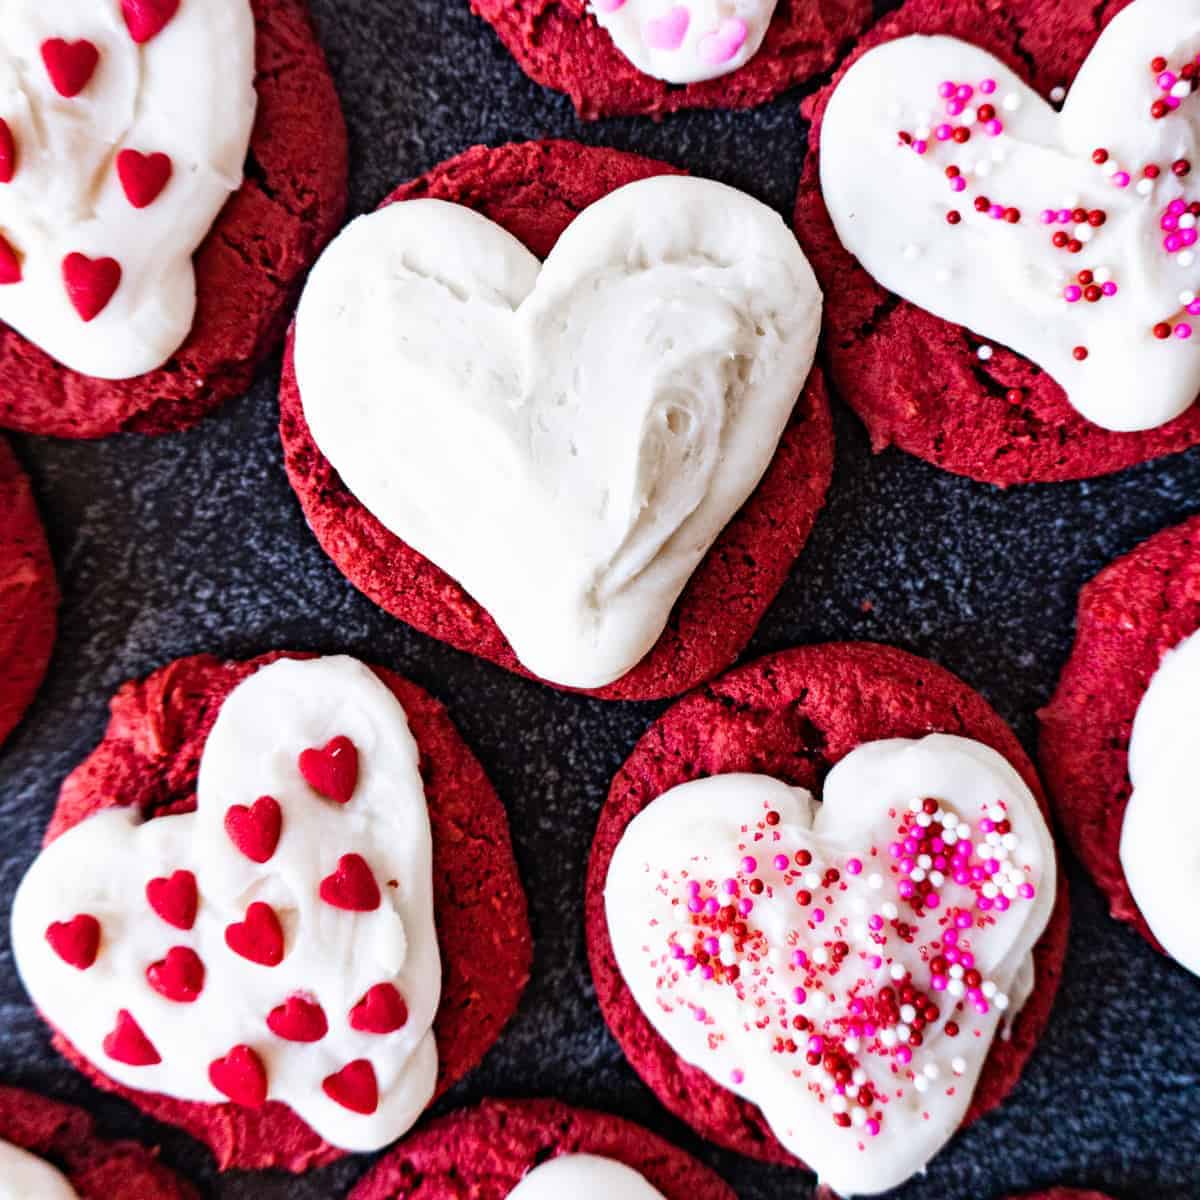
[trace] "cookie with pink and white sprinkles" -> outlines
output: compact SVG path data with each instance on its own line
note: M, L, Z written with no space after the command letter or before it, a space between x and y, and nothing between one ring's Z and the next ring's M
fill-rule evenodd
M1055 855L1035 780L1012 738L978 700L962 709L968 690L929 665L877 646L832 646L780 655L729 675L708 694L685 699L651 730L618 777L598 830L589 880L589 941L601 1007L631 1061L665 1103L715 1141L760 1156L805 1161L826 1184L847 1195L883 1192L921 1170L963 1122L997 1101L1014 1081L1030 1045L1017 1029L1040 1030L1056 986L1066 915L1056 888Z
M1131 4L1039 6L1020 0L1001 8L976 0L949 9L926 0L910 0L867 37L833 85L808 106L817 152L806 165L796 212L798 232L831 299L827 346L843 390L867 423L877 448L892 443L957 472L999 484L1097 475L1195 442L1197 431L1199 301L1196 85L1200 56L1195 0L1135 0Z

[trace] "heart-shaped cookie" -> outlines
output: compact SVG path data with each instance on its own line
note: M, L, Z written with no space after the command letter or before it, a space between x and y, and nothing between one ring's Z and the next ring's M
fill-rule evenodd
M630 823L611 861L605 892L607 921L618 965L639 1007L677 1054L760 1108L781 1141L843 1195L872 1194L895 1186L923 1167L960 1125L994 1038L1020 1009L1035 985L1031 954L1055 906L1055 852L1037 802L1015 769L998 752L970 739L934 734L917 741L898 739L863 744L840 761L825 781L823 803L769 776L732 774L683 784L655 800Z
M440 995L441 971L433 915L430 827L416 749L402 706L371 670L348 658L279 661L254 673L226 698L203 750L195 812L142 821L134 810L110 809L85 820L52 843L27 872L14 902L13 939L17 964L32 998L47 1018L96 1068L126 1086L187 1100L258 1107L280 1100L323 1138L342 1149L369 1150L393 1140L413 1123L434 1092L438 1057L431 1030ZM353 793L343 802L323 798L306 781L299 758L336 737L352 741L360 761ZM403 1016L390 1022L356 1018L363 1005ZM381 989L396 994L390 1006L369 999Z
M8 4L0 37L0 319L73 371L105 379L127 379L158 368L176 351L191 330L195 309L194 253L232 192L239 188L255 112L255 20L248 0L181 0L177 3L68 3L48 7L29 0Z
M601 27L608 32L618 50L643 73L676 84L686 84L716 78L740 68L759 50L778 0L592 0L591 9Z
M1196 101L1191 99L1200 71L1200 4L1193 0L1137 0L1113 19L1084 63L1059 114L998 59L962 41L908 36L869 51L848 71L828 102L821 133L821 181L824 200L843 244L883 286L941 318L1004 344L1048 371L1082 415L1106 430L1129 431L1157 428L1188 409L1200 390L1200 259L1196 247L1200 192L1191 180L1197 152Z
M1200 714L1200 521L1196 516L1145 541L1106 568L1083 589L1078 606L1075 643L1052 700L1041 712L1041 762L1065 832L1106 898L1113 916L1134 926L1148 940L1194 972L1200 973L1194 914L1195 864L1200 833L1195 824L1196 739L1193 732Z
M559 684L596 688L622 676L652 647L693 570L765 472L812 362L821 302L807 262L776 214L748 196L709 181L663 176L622 187L577 216L542 264L511 235L467 208L429 199L396 203L354 223L325 254L310 278L297 318L294 355L297 386L313 439L350 490L389 530L448 572L491 613L527 669Z

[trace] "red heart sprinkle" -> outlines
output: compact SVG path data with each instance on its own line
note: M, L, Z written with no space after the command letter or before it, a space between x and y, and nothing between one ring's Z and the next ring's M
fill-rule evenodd
M322 900L337 908L361 912L372 911L380 907L381 897L379 888L368 865L362 857L356 854L347 854L340 858L336 870L321 881L319 891Z
M41 55L47 72L56 91L65 98L73 98L83 91L91 79L99 62L99 51L94 44L86 40L69 42L59 37L42 42Z
M163 191L172 175L173 167L170 157L163 153L143 154L131 148L119 152L116 161L117 173L126 196L132 206L137 209L142 209L153 203Z
M89 914L79 914L67 922L54 922L46 930L46 940L63 961L80 970L85 970L92 966L97 957L100 943L101 929L99 921Z
M321 1040L328 1031L328 1022L321 1005L300 995L292 995L281 1005L271 1010L267 1018L267 1024L271 1031L284 1040L299 1042L315 1042Z
M267 1074L261 1059L253 1049L246 1045L236 1045L225 1057L214 1060L209 1066L209 1079L215 1088L235 1103L248 1108L259 1108L266 1102L267 1090Z
M278 918L271 906L263 902L254 902L247 909L243 922L229 925L225 932L225 940L230 949L241 956L257 964L274 967L282 961L284 952L284 941L283 932Z
M92 259L81 253L71 253L63 260L62 273L68 297L84 322L90 322L106 307L119 286L122 274L120 264L112 258Z
M409 1015L406 1003L399 991L391 983L380 983L371 988L351 1011L349 1017L350 1027L362 1032L382 1035L394 1032L406 1025Z
M181 930L190 930L195 922L198 906L198 895L195 875L187 870L177 870L169 877L159 877L148 881L145 891L148 903L155 913L165 922Z
M372 1114L378 1108L378 1087L375 1073L370 1062L364 1058L351 1062L337 1072L326 1077L322 1084L323 1091L339 1105L353 1112L364 1115Z
M9 285L21 282L23 273L20 259L16 251L8 241L0 233L0 285Z
M177 946L168 950L165 958L149 966L146 971L147 980L154 989L169 1000L180 1003L190 1003L196 1000L203 988L205 973L204 963L191 948Z
M300 772L311 788L323 797L345 805L352 797L358 778L358 753L352 741L343 735L334 738L321 749L310 748L303 751L298 760Z
M4 119L0 117L0 184L6 184L12 181L16 170L16 144L10 127Z
M279 803L271 796L262 796L252 806L234 805L227 810L224 823L227 834L236 847L247 857L257 863L265 863L273 856L279 840L282 823L282 813Z
M130 1013L123 1009L118 1012L114 1028L103 1040L102 1045L104 1052L115 1061L132 1066L144 1066L155 1065L162 1061L159 1054Z
M140 45L152 40L170 21L175 15L178 9L180 0L122 0L122 11L127 28L133 41Z

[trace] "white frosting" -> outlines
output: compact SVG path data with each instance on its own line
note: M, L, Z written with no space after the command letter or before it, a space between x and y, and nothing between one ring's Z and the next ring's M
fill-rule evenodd
M0 118L8 123L17 148L13 181L0 184L0 233L22 256L23 281L0 287L0 319L68 367L95 377L117 379L137 376L161 366L189 335L195 313L195 286L192 257L232 191L239 188L255 110L254 18L248 0L183 0L176 14L160 33L140 46L132 40L117 0L0 0ZM117 260L123 274L111 302L87 323L68 298L63 275L63 259L74 253ZM99 51L99 63L88 85L75 98L63 98L52 84L40 53L44 41L56 39L91 41ZM135 209L124 192L115 165L119 150L168 154L174 169L165 190L145 208Z
M328 249L310 276L297 317L294 367L314 440L355 495L391 531L448 572L490 612L527 669L564 686L597 687L621 677L654 645L690 575L765 472L812 363L820 320L820 294L807 261L778 215L743 193L699 178L658 177L622 187L586 210L570 224L544 265L503 229L465 207L429 199L400 202L354 222Z
M806 791L762 775L726 775L681 785L655 800L629 825L613 857L605 890L608 924L619 967L639 1007L677 1054L762 1110L778 1139L841 1195L876 1194L897 1185L924 1167L959 1127L993 1039L1023 1002L1032 978L1031 953L1053 910L1056 857L1037 803L1013 767L997 753L968 739L933 734L919 741L883 740L858 747L829 773L820 806ZM936 874L937 864L890 853L901 821L944 821L948 840L970 844L976 866L986 856L1000 860L997 874L964 886ZM720 919L702 908L695 919L688 904L706 905L715 894L718 907L745 902L746 946L716 941L721 966L738 966L738 980L703 978L704 967L686 957ZM886 1017L879 1008L880 991L910 984L939 1007L915 1048L908 1044L917 1014L902 1008ZM839 1053L853 1072L849 1097L834 1095L834 1078L806 1062L810 1037L821 1037L820 1054ZM952 948L973 953L974 963L944 963L939 985L934 966L945 947L942 926L961 915L968 924ZM903 897L903 888L928 879L941 903L919 915ZM981 825L986 819L1010 821L1007 836ZM934 816L916 815L926 797L936 801ZM902 940L897 921L916 927L911 943ZM975 998L966 970L980 972ZM779 1052L779 1040L790 1038L796 1049ZM953 876L953 845L943 875ZM863 1084L876 1092L860 1104ZM835 946L848 947L838 967Z
M0 1140L0 1200L76 1200L77 1194L63 1175L45 1160L7 1142Z
M662 1194L648 1184L639 1172L611 1159L585 1154L570 1154L554 1158L530 1171L508 1195L509 1200L663 1200Z
M718 78L743 66L759 49L776 8L777 0L591 0L589 8L600 25L609 33L617 49L643 73L678 85Z
M19 971L38 1009L99 1069L127 1087L216 1104L226 1098L209 1083L209 1065L238 1045L250 1045L266 1066L270 1098L286 1103L325 1140L350 1151L370 1151L389 1143L410 1127L432 1097L438 1061L431 1026L440 998L440 961L433 920L431 838L415 743L399 702L369 669L350 658L336 657L304 661L281 660L256 672L228 695L206 744L200 768L196 812L140 822L137 813L112 808L83 821L43 850L18 888L13 911L13 945ZM321 798L307 786L297 767L299 753L348 736L360 754L357 788L345 807ZM273 857L260 866L236 849L224 829L226 810L265 795L275 797L283 811L282 833ZM251 962L228 948L224 933L256 901L273 906L284 929L286 952L274 968ZM375 911L349 912L320 900L319 885L350 852L365 858L384 897ZM192 947L207 968L202 992L192 1004L168 1000L148 984L145 970L176 946ZM168 925L147 905L146 884L181 869L195 873L201 898L194 927L186 931ZM45 938L48 925L81 913L98 918L103 936L95 963L82 972L59 958ZM316 998L328 1018L328 1033L316 1043L287 1042L267 1029L266 1015L297 993ZM408 1004L407 1024L385 1036L351 1029L347 1015L371 987L392 982ZM378 1081L379 1105L371 1115L354 1114L324 1093L324 1079L359 1058L370 1061ZM129 1067L105 1054L103 1043L119 1010L128 1010L162 1057L159 1065Z
M821 136L821 181L826 203L843 244L884 287L937 316L1002 343L1048 371L1083 416L1108 430L1129 431L1158 427L1190 407L1200 389L1200 243L1167 251L1160 222L1173 200L1200 200L1200 101L1191 96L1163 120L1151 117L1152 104L1166 96L1149 65L1156 56L1165 57L1173 74L1200 53L1200 0L1136 0L1111 20L1072 86L1060 115L998 60L971 45L945 37L909 37L878 46L853 65L830 99ZM987 102L1004 128L995 137L976 119L966 144L937 138L940 125L963 126ZM1085 269L1119 289L1094 303L1066 298ZM950 117L938 87L944 80L974 88L963 114ZM1043 223L1044 212L1105 211L1104 225ZM979 197L1021 213L1016 225L974 209ZM1060 231L1084 243L1077 254L1053 246L1051 236ZM956 193L944 170L959 167L967 188ZM1193 333L1157 339L1153 329L1162 324ZM923 156L899 140L901 132L928 144ZM1171 169L1181 159L1195 166L1182 180ZM1146 165L1159 167L1157 181L1143 178ZM1092 162L1097 149L1108 151L1106 163ZM979 90L988 79L997 85L990 95ZM951 210L962 215L957 225L947 223Z
M1123 821L1120 854L1124 874L1140 911L1167 952L1187 969L1200 976L1200 928L1195 917L1200 908L1200 750L1195 733L1200 726L1200 635L1193 634L1164 656L1136 712L1129 749L1129 773L1133 788Z

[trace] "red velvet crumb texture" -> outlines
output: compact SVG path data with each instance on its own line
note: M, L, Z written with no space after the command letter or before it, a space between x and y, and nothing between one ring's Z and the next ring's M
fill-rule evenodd
M490 1200L503 1200L530 1170L563 1154L588 1154L615 1160L637 1171L668 1200L736 1200L735 1193L715 1173L649 1131L623 1119L546 1100L484 1102L481 1106L432 1121L383 1157L346 1200Z
M52 560L28 480L7 442L0 438L0 743L4 740L20 720L34 696L46 672L55 638L59 595Z
M151 1150L133 1141L106 1141L97 1135L92 1118L81 1109L16 1088L0 1087L0 1141L9 1142L43 1159L63 1173L82 1200L198 1200L196 1191L162 1164Z
M64 367L9 328L0 323L0 426L36 434L95 439L120 431L154 434L180 430L198 422L223 401L247 390L256 367L282 337L303 274L341 223L346 203L347 157L346 133L339 102L304 0L251 0L256 22L257 113L243 186L231 197L195 257L197 308L191 335L162 368L130 380L109 381L83 376Z
M975 353L984 340L901 299L880 287L841 245L822 198L819 179L819 145L823 115L832 92L848 68L868 50L884 42L912 34L945 34L973 43L997 56L1044 96L1055 86L1068 86L1105 25L1129 0L1059 0L1055 4L1037 0L911 0L867 34L828 87L803 105L813 124L795 212L795 228L826 293L824 353L835 385L865 423L876 451L894 445L948 471L999 485L1066 480L1102 475L1200 443L1200 405L1159 429L1138 433L1113 433L1089 422L1070 406L1061 387L1026 358L999 346L985 364Z
M821 372L813 371L760 486L724 530L691 578L656 646L619 681L590 693L606 699L644 699L675 695L726 668L740 653L783 583L810 533L832 477L833 433ZM391 533L354 497L316 445L303 415L289 341L281 384L281 430L287 473L317 540L349 580L379 606L422 632L527 676L491 616L450 577ZM512 233L543 259L577 213L615 189L639 179L680 171L635 155L558 140L473 148L395 191L385 203L421 197L443 199L475 209Z
M818 794L830 768L858 746L877 739L918 737L937 732L972 738L1000 752L1021 775L1045 811L1045 800L1036 772L1011 730L979 694L941 667L900 650L864 642L809 646L767 657L729 673L675 704L647 731L617 775L600 816L589 865L585 905L587 944L599 1002L607 1023L633 1067L666 1107L709 1141L760 1160L799 1165L773 1136L761 1112L677 1057L639 1009L617 968L605 917L603 892L611 858L629 822L652 801L681 782L735 772L764 773ZM1037 988L1014 1023L1011 1039L996 1039L963 1125L968 1124L997 1106L1013 1088L1045 1028L1061 976L1069 923L1067 890L1060 886L1050 923L1034 951Z
M420 765L432 827L435 918L443 964L442 997L434 1027L439 1053L438 1095L478 1064L514 1012L529 973L532 951L526 904L513 855L505 811L480 766L454 728L443 706L415 685L382 668L372 668L403 706L420 752ZM193 810L200 755L224 699L241 681L278 658L306 655L274 653L246 662L222 662L208 655L179 659L141 681L125 684L112 700L110 725L102 744L66 779L46 836L47 842L96 812L112 806L135 806L146 817ZM121 1095L155 1118L179 1126L210 1146L221 1169L284 1169L298 1173L334 1161L345 1153L323 1141L284 1104L272 1101L260 1110L180 1100L124 1088L102 1074L57 1033L54 1045L98 1086Z
M1074 849L1108 899L1113 916L1134 925L1153 945L1159 945L1138 909L1123 874L1119 852L1122 827L1131 791L1128 769L1128 748L1136 711L1165 654L1200 628L1200 516L1155 536L1106 568L1082 590L1078 607L1075 643L1053 698L1041 713L1040 762L1060 821Z
M638 114L658 116L684 109L730 109L754 107L830 68L871 19L871 0L780 0L761 48L743 67L718 79L680 86L643 74L621 53L587 9L586 0L471 0L473 10L493 27L526 74L538 83L568 94L582 118Z

